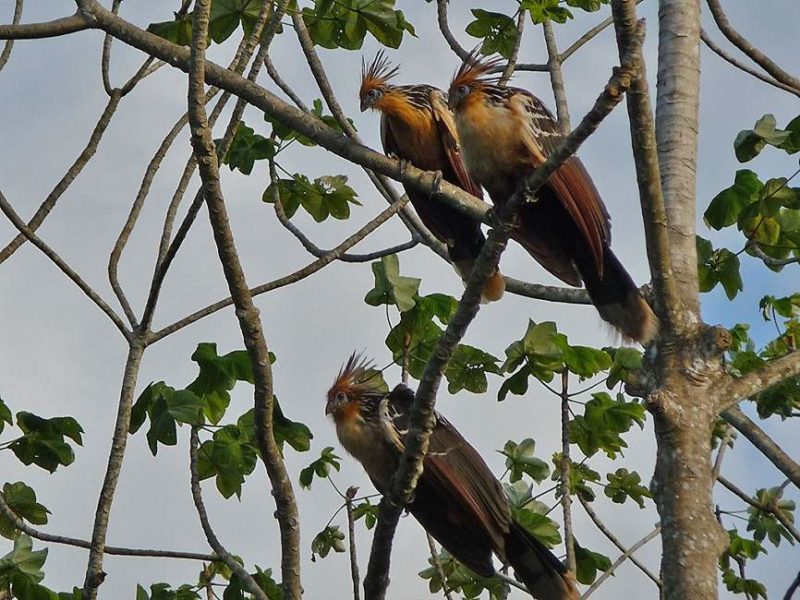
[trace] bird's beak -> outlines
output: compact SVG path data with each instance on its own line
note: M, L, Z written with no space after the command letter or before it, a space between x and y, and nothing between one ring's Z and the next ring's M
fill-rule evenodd
M447 103L450 110L454 111L457 105L457 100L455 92L453 92L448 94L448 99Z
M370 108L368 101L366 97L362 96L360 100L360 110L361 112L365 112L368 108Z
M325 411L325 415L328 416L333 414L335 410L335 408L332 402L329 400L326 404Z

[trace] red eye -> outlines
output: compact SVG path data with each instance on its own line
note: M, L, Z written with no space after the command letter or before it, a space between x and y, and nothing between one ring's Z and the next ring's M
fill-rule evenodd
M346 395L342 392L337 392L336 395L335 399L339 402L344 402L346 399Z

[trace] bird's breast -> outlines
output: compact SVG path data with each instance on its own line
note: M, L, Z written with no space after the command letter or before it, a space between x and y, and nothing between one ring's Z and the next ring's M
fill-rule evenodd
M396 467L396 455L390 451L386 442L375 430L372 426L359 418L336 422L337 437L345 450L360 462L380 492L384 492Z

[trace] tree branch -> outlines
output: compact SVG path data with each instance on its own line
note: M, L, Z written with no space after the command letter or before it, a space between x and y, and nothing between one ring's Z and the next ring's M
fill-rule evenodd
M430 553L432 563L436 573L442 583L442 590L443 594L447 600L453 600L451 593L447 586L446 578L438 555L434 539L430 534L426 532L426 537Z
M721 416L744 436L775 466L800 489L800 465L796 462L761 429L757 424L747 417L743 411L737 406L733 406L722 412Z
M526 19L526 11L519 8L516 25L516 35L513 48L510 56L498 81L499 85L506 85L513 74L518 60L518 56L524 31Z
M91 549L91 542L85 540L43 532L29 525L24 521L9 507L1 492L0 494L0 513L13 524L15 528L33 538L45 542L70 546L86 549ZM133 557L168 558L195 560L210 562L220 560L216 555L181 551L131 548L110 546L105 546L104 553L110 555Z
M657 526L653 531L631 547L614 562L609 569L604 572L601 576L597 578L590 588L581 596L581 600L588 598L592 593L598 589L607 578L614 574L617 568L623 564L628 559L637 551L651 540L659 535L661 531L661 527Z
M562 371L561 408L561 429L562 449L560 462L559 487L564 523L564 539L566 551L565 567L574 574L577 567L575 552L575 542L572 521L570 486L571 465L569 427L570 418L569 393L568 387L569 379L569 372L566 368Z
M384 600L389 583L389 574L392 546L395 532L402 509L393 503L388 496L384 496L380 501L377 521L373 538L367 571L364 581L365 600Z
M203 500L198 471L198 448L199 442L197 428L192 426L190 437L190 459L191 491L193 500L204 532L209 544L217 556L221 560L238 576L243 588L255 596L256 600L269 600L268 596L258 585L253 578L236 559L224 547L216 536L210 524ZM210 5L210 0L197 0L196 7L203 4Z
M657 577L640 561L632 554L628 554L628 549L622 544L619 540L605 525L600 519L591 506L579 493L577 497L587 514L601 532L625 555L627 554L632 563L638 567L647 577L651 579L660 590L662 587L662 581Z
M79 10L73 15L57 19L47 22L23 24L0 25L0 39L10 40L31 39L38 39L62 36L92 28L94 24L90 16Z
M753 396L762 391L781 382L786 379L800 374L800 351L794 351L786 355L772 360L758 370L750 372L737 379L731 378L727 383L723 392L719 397L723 399L719 410L723 412L739 403L743 399Z
M548 54L548 62L547 64L556 105L558 126L563 135L568 133L571 127L569 111L563 76L561 68L561 59L559 55L554 32L551 21L547 20L542 23L545 42Z
M272 487L281 539L281 574L283 590L289 600L298 600L301 596L299 545L299 518L292 485L275 439L272 425L274 404L272 377L269 354L258 311L255 306L240 263L229 223L219 178L217 155L206 115L204 87L205 75L205 56L211 0L198 0L195 5L189 73L188 109L192 146L196 156L217 250L236 310L237 317L253 371L255 391L255 416L256 438ZM214 548L217 553L223 556L219 549Z
M800 92L800 80L785 71L732 27L726 16L719 0L707 0L708 7L719 29L728 40L776 80Z
M353 585L353 600L360 600L360 580L358 564L355 531L355 520L353 512L353 498L357 492L357 488L351 487L346 492L345 497L346 509L348 524L348 533L350 557L350 563L351 577Z
M701 28L700 32L701 38L708 48L724 60L739 69L766 83L795 95L800 96L800 91L790 86L780 82L768 76L744 63L741 62L729 54L712 40L705 30Z
M96 292L52 249L31 230L14 210L0 190L0 210L18 230L28 240L64 273L112 322L127 340L131 340L131 332L126 328L125 324L116 312L105 302L100 295Z
M0 53L0 72L5 67L10 57L15 40L12 38L7 40L3 47L2 53ZM24 0L16 0L14 13L12 19L12 26L17 26L21 19L23 8L23 4Z
M669 233L656 142L656 135L644 60L640 57L641 68L626 99L629 118L632 147L635 162L640 201L643 218L648 258L652 276L657 314L667 331L671 331L680 302L672 274ZM619 53L623 55L627 50L636 26L635 1L631 0L612 0L612 9Z
M105 577L103 570L103 557L105 553L105 543L111 507L122 466L129 432L133 397L144 350L144 346L137 337L133 337L130 341L120 394L118 409L107 466L96 509L89 554L83 589L84 597L88 600L96 600L98 589Z
M723 476L718 474L717 480L724 487L748 504L760 511L767 513L772 514L790 534L794 537L796 541L800 542L800 533L791 520L779 509L775 506L761 503L751 496L747 494L737 486Z

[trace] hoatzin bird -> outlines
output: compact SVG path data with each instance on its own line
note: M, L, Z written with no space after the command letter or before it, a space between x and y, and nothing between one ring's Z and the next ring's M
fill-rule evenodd
M653 312L610 247L611 240L609 216L596 188L580 160L574 155L560 167L538 191L536 200L524 204L520 211L518 227L512 236L549 272L570 285L580 286L582 282L601 317L615 327L625 339L647 343L657 332L658 322ZM465 163L473 179L485 188L495 205L502 205L520 186L523 180L545 161L561 140L562 136L552 115L539 99L526 90L498 85L497 79L487 74L501 59L479 60L475 51L464 62L452 80L449 92L449 106L453 109Z
M571 577L562 564L545 546L514 521L501 486L479 454L444 417L437 413L423 470L408 510L427 531L453 556L477 574L488 577L495 573L492 561L492 553L511 566L535 598L542 600L577 600L579 595ZM388 393L380 384L381 380L369 363L354 354L342 368L327 395L326 414L333 416L339 441L363 466L376 488L382 493L387 493L403 449L414 392L401 383Z
M385 153L424 170L439 171L443 179L482 199L481 188L472 181L464 165L459 147L455 125L442 91L429 85L414 85L400 86L390 85L389 81L398 74L398 68L391 66L383 53L379 53L370 65L362 64L362 80L359 94L361 112L373 108L381 113L381 140ZM407 187L406 192L421 220L437 239L445 244L454 267L465 283L472 271L475 260L485 241L479 222L423 192ZM484 301L499 300L505 289L505 281L497 271L488 281L483 292Z

